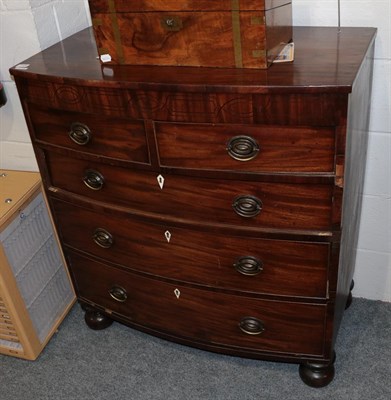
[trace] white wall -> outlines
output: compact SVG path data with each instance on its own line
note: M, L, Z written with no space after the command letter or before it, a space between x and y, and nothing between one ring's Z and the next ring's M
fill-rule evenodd
M376 44L374 86L372 101L368 163L364 192L363 211L359 242L355 279L356 285L353 296L391 301L391 105L390 101L391 83L391 0L341 0L341 26L373 26L379 29ZM8 104L0 110L0 168L33 170L37 169L15 88L8 72L9 67L90 24L87 0L0 0L0 32L1 36L0 61L0 80L5 86L9 100ZM293 0L294 25L337 26L337 0Z
M387 301L391 301L391 98L391 0L340 0L341 10L341 26L369 26L378 28L375 51L373 92L372 100L368 160L364 190L363 209L357 255L354 296ZM293 0L294 25L336 26L338 22L338 0Z
M8 100L7 104L0 109L0 168L23 170L37 170L37 168L28 133L17 94L15 85L8 72L9 68L38 52L82 29L90 25L90 18L87 0L0 0L0 79L5 88Z

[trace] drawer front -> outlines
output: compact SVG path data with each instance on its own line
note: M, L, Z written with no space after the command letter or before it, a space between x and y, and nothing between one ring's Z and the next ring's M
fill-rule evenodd
M148 223L140 222L126 215L116 216L76 207L68 203L53 201L59 229L64 244L102 258L108 261L150 274L180 281L227 289L287 296L315 297L326 298L329 249L329 243L305 243L232 236L224 234L210 233Z
M205 342L261 351L318 355L323 354L323 340L325 328L326 305L320 305L261 300L176 285L135 275L91 260L71 253L70 264L79 297L104 307L127 318L131 323L175 336ZM241 331L240 324L248 333ZM251 331L250 325L255 329Z
M205 223L225 224L248 227L307 229L329 229L331 224L332 186L324 185L268 183L264 182L238 181L205 179L168 175L162 177L157 174L129 170L67 157L52 152L46 154L52 185L70 192L85 196L95 200L127 207L138 213L150 213Z
M105 157L148 164L150 161L145 129L143 121L133 121L122 118L112 118L97 114L88 114L68 112L61 110L49 109L41 108L32 104L28 108L36 139L39 141L93 154L101 157Z
M347 107L345 95L337 95L332 93L290 94L260 94L225 92L205 92L205 82L212 79L207 69L198 69L196 74L193 69L183 69L180 74L170 73L166 81L177 86L186 82L202 88L200 92L183 92L144 90L132 90L115 86L93 87L67 83L48 82L41 80L20 81L19 86L23 100L45 107L49 105L54 108L76 112L104 115L111 117L130 118L134 120L147 119L158 121L227 124L252 124L292 126L335 126L340 124L340 111ZM212 75L216 86L225 88L239 77L232 75L232 71L222 69L218 76ZM132 67L136 77L154 81L156 72L142 67ZM250 88L258 78L256 72L239 76L242 84ZM99 72L97 79L101 79L105 69ZM280 84L278 79L275 83Z
M334 129L328 128L230 125L182 124L156 123L155 127L161 165L165 166L196 169L223 170L231 170L255 172L334 172L335 134Z

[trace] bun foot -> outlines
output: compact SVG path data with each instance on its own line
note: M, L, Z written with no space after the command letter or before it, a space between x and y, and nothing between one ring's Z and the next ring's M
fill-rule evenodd
M352 296L352 291L354 287L354 280L352 280L350 287L350 292L349 292L345 307L345 310L349 308L352 302L353 297Z
M333 361L327 364L321 363L314 363L308 362L300 365L299 369L299 373L301 378L303 382L309 386L318 388L323 387L327 385L332 381L334 377L335 371L334 367L335 355L334 356Z
M113 320L109 318L105 315L100 312L95 310L91 308L85 307L85 321L88 327L94 330L101 330L105 329L110 326L113 322Z

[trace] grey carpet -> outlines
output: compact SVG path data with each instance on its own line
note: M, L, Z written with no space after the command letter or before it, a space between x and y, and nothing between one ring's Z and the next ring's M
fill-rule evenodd
M243 400L264 399L314 400L319 399L342 400L391 400L391 304L355 298L350 308L346 311L337 344L336 376L329 386L319 389L313 389L303 384L298 375L298 365L251 360L210 353L158 339L115 323L105 331L92 331L84 324L83 313L78 305L74 307L36 362L28 361L0 355L0 400L7 400L94 400L107 399L147 400Z

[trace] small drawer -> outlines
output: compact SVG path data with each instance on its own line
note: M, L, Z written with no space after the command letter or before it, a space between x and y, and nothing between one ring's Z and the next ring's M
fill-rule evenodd
M118 159L123 161L149 164L150 161L145 129L143 121L132 120L121 118L112 118L99 114L89 114L70 112L59 110L43 108L30 104L28 109L37 141L68 148L103 157Z
M323 230L331 228L333 186L329 185L272 183L264 182L220 180L207 179L170 175L162 176L157 173L134 171L67 157L52 152L45 154L51 178L51 185L69 192L85 196L94 200L128 207L132 212L142 214L146 213L206 224L232 225L245 227Z
M105 265L82 256L70 253L70 265L80 299L89 301L102 306L109 312L114 312L126 318L130 323L159 332L204 343L211 343L256 351L277 352L288 354L300 354L323 355L323 340L325 333L326 305L263 300L216 292L211 290L202 290L147 278Z
M284 240L272 240L235 236L219 233L212 233L138 221L126 215L115 216L82 208L60 201L53 201L54 208L61 236L64 244L134 270L169 279L232 290L289 296L326 298L327 292L328 260L330 251L330 243L306 243Z
M225 170L249 172L302 173L334 172L335 133L333 128L292 127L276 126L190 124L156 123L155 128L159 152L160 164L164 166L204 170Z

